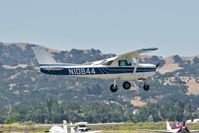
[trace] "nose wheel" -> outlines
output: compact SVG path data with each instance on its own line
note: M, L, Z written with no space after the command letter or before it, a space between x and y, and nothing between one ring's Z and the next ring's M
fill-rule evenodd
M147 91L151 88L150 87L146 82L144 78L138 80L142 80L143 84L144 82L143 88L146 92Z

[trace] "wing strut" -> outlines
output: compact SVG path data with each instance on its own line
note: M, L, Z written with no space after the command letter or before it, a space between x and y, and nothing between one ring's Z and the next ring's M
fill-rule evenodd
M138 66L139 64L139 58L135 58L133 59L135 63L134 72L133 73L135 74Z

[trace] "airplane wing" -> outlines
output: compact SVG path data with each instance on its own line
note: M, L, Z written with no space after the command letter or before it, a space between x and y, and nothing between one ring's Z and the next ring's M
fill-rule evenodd
M191 132L199 132L199 130L188 130Z
M85 133L101 133L103 131L101 130L91 131L87 130L89 131L85 131Z
M151 52L156 50L159 48L144 48L146 49L141 49L133 51L126 53L113 57L99 61L92 62L91 64L94 65L100 65L98 64L106 65L110 65L114 60L123 59L125 60L134 58L138 58L143 54ZM140 64L137 62L136 60L136 64Z
M144 48L146 49L141 49L133 51L123 54L113 57L98 61L90 62L82 64L85 65L111 65L111 63L115 60L120 59L124 59L137 58L141 56L139 55L143 55L142 54L157 50L159 48ZM51 56L49 52L47 52L47 50L43 47L35 47L33 48L32 48L35 55L37 59L39 64L52 64L56 65L63 64L72 66L77 65L79 64L63 63L57 63Z
M161 130L149 130L152 132L165 133L173 133L171 131Z
M149 130L145 129L147 130L138 130L140 131L151 132L164 133L173 133L171 131L163 130Z
M144 48L146 49L141 49L133 51L123 54L117 56L117 58L122 59L136 58L140 57L140 55L154 51L158 49L159 48Z

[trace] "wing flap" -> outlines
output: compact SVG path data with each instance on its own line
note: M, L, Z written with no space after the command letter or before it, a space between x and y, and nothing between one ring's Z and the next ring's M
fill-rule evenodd
M164 133L173 133L171 131L163 130L151 130L145 129L141 129L137 131L147 132L151 132Z
M199 130L188 130L191 132L199 132Z

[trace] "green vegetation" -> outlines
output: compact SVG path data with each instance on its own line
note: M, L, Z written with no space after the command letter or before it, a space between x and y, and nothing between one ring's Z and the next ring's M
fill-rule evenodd
M87 121L91 123L96 123L103 122L101 123L118 122L136 122L155 121L155 122L159 121L163 121L167 119L172 120L177 120L181 121L189 119L198 118L199 116L199 112L196 108L197 106L194 107L191 103L183 100L170 101L166 102L167 103L162 104L162 102L154 103L149 103L145 106L137 109L133 111L129 111L125 109L122 105L114 103L93 102L83 107L78 105L79 104L71 101L69 102L63 102L59 103L56 99L50 98L46 102L38 104L35 103L31 105L22 106L20 105L13 106L11 112L4 114L2 112L6 111L1 111L2 117L2 121L7 124L19 122L20 123L31 121L37 123L60 123L64 119L68 121L76 122L81 121Z
M188 85L182 79L184 76L189 82L191 78L198 83L199 67L199 58L195 57L189 61L185 61L178 55L169 58L182 68L175 71L162 74L158 73L147 81L151 86L150 90L146 92L142 88L142 84L136 82L132 82L133 86L131 90L124 90L120 88L117 93L111 93L109 87L112 81L108 80L93 79L58 76L51 76L43 74L38 71L38 64L31 49L35 44L27 44L21 49L20 44L4 45L4 43L0 43L0 69L1 73L0 80L0 123L21 123L29 121L37 123L60 123L63 119L74 122L81 121L87 121L91 123L106 122L127 122L164 121L165 119L174 120L184 120L196 118L199 118L199 96L190 94L188 90ZM92 49L88 50L81 50L73 49L70 51L61 51L52 53L57 61L71 63L83 63L89 61L98 60L114 56L112 54L102 54L100 50L96 50ZM147 62L156 64L160 62L162 67L165 63L165 60L156 56L141 59L141 62ZM148 104L143 107L136 107L131 102L134 97L139 97L141 101L145 102ZM117 81L118 85L122 87L122 81Z

